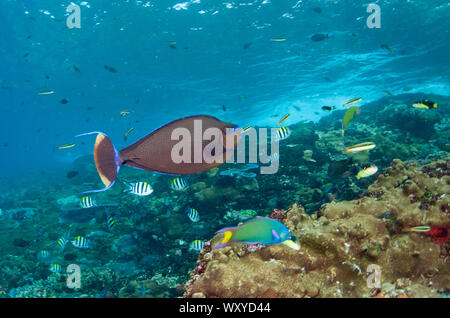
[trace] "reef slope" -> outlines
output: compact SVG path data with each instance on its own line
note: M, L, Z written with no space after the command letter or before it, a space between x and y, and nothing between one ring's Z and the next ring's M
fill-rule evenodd
M223 239L221 234L215 235L200 253L196 267L190 274L191 278L186 284L185 297L441 297L450 290L449 241L438 245L433 238L421 233L412 233L409 228L420 225L437 225L450 227L449 209L450 177L450 157L421 167L413 163L406 164L396 158L384 173L378 175L377 179L364 194L351 201L325 203L314 215L307 215L301 205L295 203L286 211L274 210L271 216L285 223L301 244L301 251L295 251L283 245L265 247L236 244L218 250L210 250ZM372 264L380 267L381 288L377 288L366 281L376 282L369 276L368 267Z

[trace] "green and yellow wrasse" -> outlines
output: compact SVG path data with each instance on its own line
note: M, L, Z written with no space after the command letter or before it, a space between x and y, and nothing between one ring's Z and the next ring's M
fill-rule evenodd
M58 147L58 149L66 149L71 148L75 146L75 143L71 143L73 144L65 144Z
M325 111L331 111L335 109L337 107L333 106L322 106L321 109Z
M418 226L410 228L410 231L413 232L426 232L430 231L431 227L429 226Z
M389 91L383 91L384 94L391 96L394 95Z
M344 130L351 121L359 114L361 110L360 108L356 106L351 106L346 112L343 119L342 124L342 136L344 136Z
M412 106L415 108L428 109L437 108L438 104L428 100L422 100L424 101L419 101L415 102Z
M133 127L131 128L125 132L124 137L126 137L135 129Z
M350 100L343 105L345 107L353 104L358 102L362 100L362 98L361 97L358 97L354 98Z
M288 113L284 115L277 124L276 127L277 125L277 127L287 119L290 117L290 114Z
M357 179L368 177L374 175L378 170L377 166L373 165L370 165L372 166L365 168L361 170L357 173L356 178Z
M348 153L358 152L368 150L370 150L376 147L376 145L372 142L366 142L358 144L348 147L344 148L346 149L345 152Z
M236 227L223 228L215 233L223 233L224 235L223 241L218 245L214 247L215 249L224 247L233 242L251 245L257 244L272 245L281 243L295 250L300 250L300 246L291 240L291 234L286 226L277 220L266 217L259 218L256 218L241 224Z
M275 42L282 42L286 41L286 38L270 38L270 41Z
M119 112L121 113L120 114L121 118L122 118L127 115L131 113L131 111L129 110L123 110Z
M39 95L49 95L54 94L54 91L52 90L48 90L46 91L42 91L37 94Z

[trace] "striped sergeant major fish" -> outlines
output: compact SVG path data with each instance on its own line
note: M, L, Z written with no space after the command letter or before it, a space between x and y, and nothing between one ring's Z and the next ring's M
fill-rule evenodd
M60 273L62 268L61 269L61 265L59 264L50 264L49 269L51 272L56 273Z
M202 240L197 240L199 239L192 241L190 245L190 248L194 250L199 251L204 248L204 241Z
M181 191L187 188L188 187L188 183L187 182L184 178L180 177L175 177L177 178L172 179L170 183L170 186L173 190L177 191Z
M289 128L287 127L280 127L276 132L276 140L282 140L287 139L290 135L291 133Z
M106 223L108 228L111 233L116 225L116 220L111 214L108 209L106 212Z
M78 236L73 240L71 242L74 247L81 248L88 248L89 246L89 244L88 239L82 236Z
M91 208L95 206L96 206L96 204L92 197L88 196L83 196L80 201L80 204L81 208Z
M68 240L70 236L70 232L65 233L65 234L58 238L57 243L60 248L61 251L63 251L65 247L68 242Z
M145 196L149 195L153 193L153 188L146 182L137 182L128 184L127 183L128 187L127 191L130 193L140 196Z
M189 218L192 222L198 222L200 220L200 216L198 211L194 208L188 208L186 212Z

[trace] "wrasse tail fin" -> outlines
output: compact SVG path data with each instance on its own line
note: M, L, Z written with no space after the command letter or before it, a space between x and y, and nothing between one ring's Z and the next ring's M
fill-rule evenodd
M96 131L93 132L82 134L75 136L77 137L94 134L98 134L97 135L94 147L94 159L97 171L105 187L104 189L87 191L83 193L101 192L106 190L110 188L115 182L120 165L119 162L119 154L115 148L111 141L106 135L101 132Z

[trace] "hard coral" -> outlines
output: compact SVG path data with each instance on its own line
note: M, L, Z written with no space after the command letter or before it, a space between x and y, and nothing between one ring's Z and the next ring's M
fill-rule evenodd
M271 217L280 218L298 240L302 248L299 252L280 244L265 247L250 253L242 253L243 244L235 244L200 255L198 265L191 273L191 279L186 285L185 298L200 294L209 297L256 297L260 296L293 297L367 297L377 295L388 297L440 297L439 291L450 290L450 267L441 256L443 249L448 254L448 241L439 247L431 238L427 239L420 233L410 233L409 228L423 224L450 226L448 215L442 212L442 206L446 207L450 200L445 194L450 192L450 180L447 169L440 179L422 171L449 164L450 158L430 164L427 168L404 164L399 160L394 160L393 165L368 188L368 192L377 196L363 196L352 201L330 202L321 207L318 215L307 215L302 206L294 204L287 211L273 210ZM416 197L421 198L427 190L432 193L433 203L426 212L419 209L419 204L412 203L409 191L404 191L404 183L408 179L418 187ZM383 283L381 290L374 293L373 287L367 285L367 276L369 265L376 265L381 274ZM222 239L218 234L212 240L214 245ZM407 284L403 282L405 277L409 278Z

